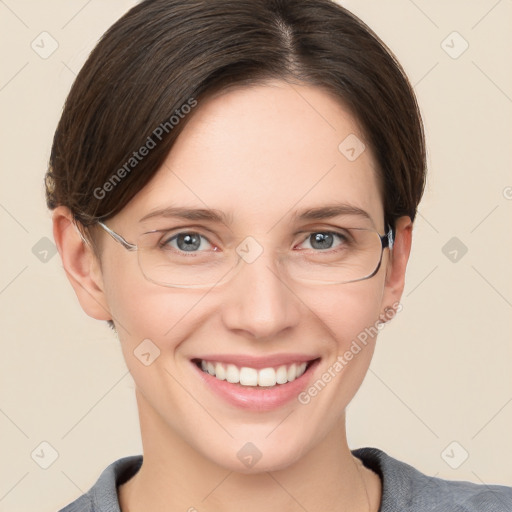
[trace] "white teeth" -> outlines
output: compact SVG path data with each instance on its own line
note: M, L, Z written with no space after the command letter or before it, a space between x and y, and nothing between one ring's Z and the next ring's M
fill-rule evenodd
M226 378L226 371L224 367L221 363L216 363L215 367L215 371L214 375L220 380L225 380Z
M287 382L288 382L287 377L287 367L284 365L279 367L276 373L276 382L279 384L283 384Z
M297 368L295 364L293 364L288 368L287 377L288 381L294 381L297 376Z
M278 384L284 384L292 381L299 377L305 372L307 364L306 361L300 364L282 365L276 368L269 367L258 370L250 367L243 367L239 368L232 364L225 364L218 362L213 362L201 360L201 369L220 380L225 380L231 383L238 383L243 386L249 386L272 387Z
M213 363L209 362L207 362L207 372L211 375L215 375L216 371L216 369Z
M239 384L246 386L254 386L258 385L258 372L255 368L241 367L239 374Z
M239 371L237 367L231 364L228 364L226 368L226 380L231 383L239 383Z
M272 368L261 369L258 373L258 385L267 387L276 385L276 371Z

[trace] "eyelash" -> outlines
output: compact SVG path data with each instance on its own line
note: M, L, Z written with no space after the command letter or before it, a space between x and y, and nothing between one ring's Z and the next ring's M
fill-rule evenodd
M211 245L216 246L206 236L197 231L189 230L190 231L184 230L175 233L158 242L158 248L165 248L171 241L176 240L179 235L197 235L208 242ZM312 235L320 233L326 235L332 235L343 241L349 243L350 241L347 235L337 231L329 230L323 230L319 229L299 233L306 233L305 237L299 245L301 245L310 239ZM337 249L323 249L325 250L311 248L309 249L319 253L331 251L335 251ZM182 254L186 254L186 252L178 248L172 247L172 249ZM204 251L192 251L188 254L196 254Z

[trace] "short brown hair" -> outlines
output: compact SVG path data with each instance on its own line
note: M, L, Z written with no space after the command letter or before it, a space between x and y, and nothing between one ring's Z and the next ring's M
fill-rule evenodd
M193 111L183 116L184 106L233 85L254 85L273 78L323 87L340 99L353 113L376 157L386 223L393 227L398 216L407 215L413 220L425 186L426 160L422 120L413 90L402 68L390 50L361 20L331 0L146 0L132 8L104 34L78 75L69 94L55 134L45 183L47 203L50 210L61 204L70 208L78 224L87 227L116 214L147 184L162 164ZM150 138L156 143L146 155L126 167L136 150L148 144ZM154 136L155 128L163 126L160 140ZM169 122L174 115L178 123Z

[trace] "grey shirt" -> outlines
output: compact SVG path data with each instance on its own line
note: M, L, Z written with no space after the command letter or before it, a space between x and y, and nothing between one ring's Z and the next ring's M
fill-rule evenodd
M364 465L380 475L382 486L382 496L379 512L512 512L512 487L497 485L476 484L463 481L451 481L425 475L406 463L396 460L377 448L362 448L351 451ZM120 512L117 491L117 487L128 480L141 468L143 458L141 454L119 459L108 466L102 473L97 481L88 492L58 512Z

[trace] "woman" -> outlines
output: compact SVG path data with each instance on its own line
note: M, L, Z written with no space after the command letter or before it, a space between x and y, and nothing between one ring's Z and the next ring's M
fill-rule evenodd
M141 2L109 29L88 59L71 90L55 136L46 182L48 207L52 208L55 240L68 277L86 314L115 327L136 388L144 454L117 460L105 470L91 490L63 510L135 511L140 510L330 510L337 511L512 510L512 489L502 486L488 486L430 478L373 447L350 451L345 432L345 410L361 384L370 363L378 330L401 309L400 301L411 244L412 227L425 182L425 149L421 118L411 86L390 51L361 21L330 0L290 1L274 0L188 1L151 0Z

